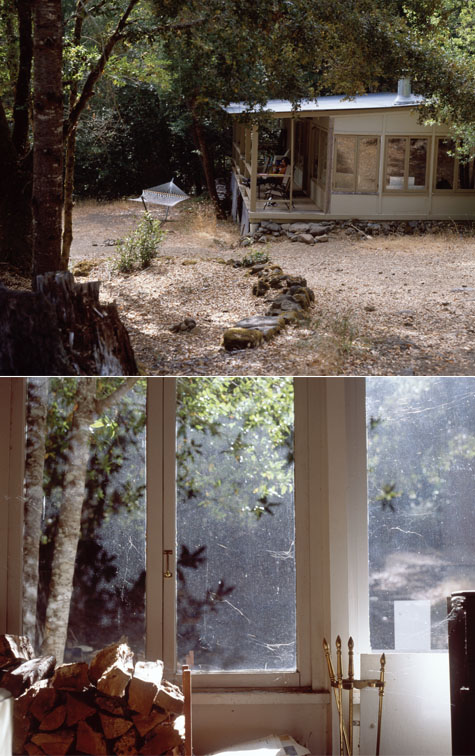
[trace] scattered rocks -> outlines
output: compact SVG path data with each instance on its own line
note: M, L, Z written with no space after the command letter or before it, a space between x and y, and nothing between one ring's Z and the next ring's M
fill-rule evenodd
M170 327L170 331L174 333L187 332L193 330L196 326L196 322L193 318L187 317L184 320Z
M271 299L265 300L271 305L264 316L254 316L241 320L233 327L226 330L223 336L223 346L227 351L231 351L258 346L274 337L288 324L302 318L315 300L314 292L307 287L306 279L301 276L285 274L280 266L273 264L269 260L267 264L257 263L250 268L249 274L258 278L253 285L252 291L255 296L263 296L271 294L274 290L279 290L278 294Z

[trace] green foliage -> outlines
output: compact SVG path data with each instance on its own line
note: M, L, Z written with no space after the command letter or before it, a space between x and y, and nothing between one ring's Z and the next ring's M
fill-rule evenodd
M142 219L133 233L125 238L117 241L118 259L114 261L113 270L120 273L128 273L136 269L144 269L150 266L151 262L158 255L158 246L163 239L165 234L159 221L152 216L150 212L146 211L143 215Z
M252 249L244 257L241 264L245 267L251 267L256 264L261 263L265 263L269 261L269 256L265 251Z
M293 384L290 378L189 378L177 380L177 495L179 500L194 501L196 505L209 508L215 518L219 520L237 516L258 519L264 514L272 514L274 508L293 492Z

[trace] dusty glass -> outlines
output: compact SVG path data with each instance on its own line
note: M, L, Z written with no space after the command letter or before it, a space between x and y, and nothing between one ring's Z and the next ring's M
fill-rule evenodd
M293 382L287 378L182 378L177 380L177 629L178 663L189 663L195 671L279 670L292 671L296 669L296 592L294 512Z
M473 483L475 475L475 379L471 377L426 377L416 378L396 377L378 378L366 378L367 401L369 577L370 628L372 648L406 651L427 651L447 648L446 598L455 591L475 588L475 509L473 505Z

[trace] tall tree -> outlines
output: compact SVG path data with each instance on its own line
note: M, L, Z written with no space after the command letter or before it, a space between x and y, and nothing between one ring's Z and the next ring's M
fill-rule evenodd
M63 29L61 0L34 0L34 104L33 196L32 200L33 214L33 285L38 274L59 270L61 255L61 218L63 187L63 132L62 41Z
M106 408L111 406L127 393L138 379L134 378L127 379L112 393L102 399L97 398L97 378L82 378L77 380L77 385L73 417L65 455L67 465L63 485L63 493L55 542L43 640L41 650L43 654L53 654L59 663L62 662L66 643L76 555L81 531L81 516L84 500L92 423Z

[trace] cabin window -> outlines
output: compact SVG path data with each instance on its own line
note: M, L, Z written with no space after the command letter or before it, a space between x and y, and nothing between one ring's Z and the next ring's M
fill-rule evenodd
M403 191L408 192L427 190L427 163L429 148L429 139L424 137L387 137L385 172L385 191Z
M451 191L455 190L470 191L475 191L475 164L473 160L466 162L461 161L455 156L456 144L452 139L439 138L437 144L437 158L435 182L435 190L444 190Z
M373 193L378 191L379 137L358 136L336 135L335 140L335 167L333 187L335 191L359 193Z
M327 174L327 158L328 136L328 132L320 129L319 131L318 150L318 165L317 180L320 185L325 186Z

